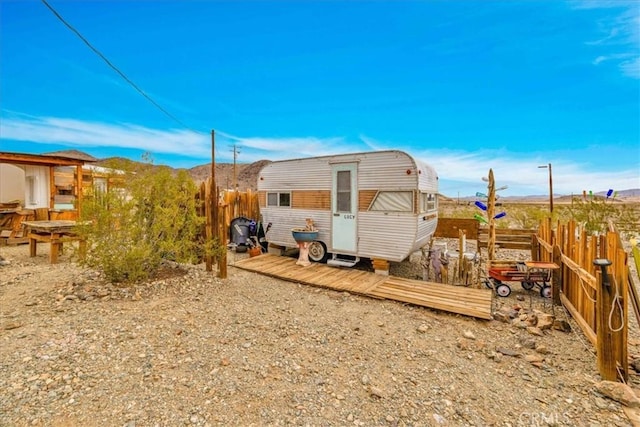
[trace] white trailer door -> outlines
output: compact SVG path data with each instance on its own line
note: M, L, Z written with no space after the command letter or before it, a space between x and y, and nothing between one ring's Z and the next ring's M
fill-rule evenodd
M357 177L357 163L333 164L332 172L332 251L340 253L355 253L357 250L357 206L358 200Z

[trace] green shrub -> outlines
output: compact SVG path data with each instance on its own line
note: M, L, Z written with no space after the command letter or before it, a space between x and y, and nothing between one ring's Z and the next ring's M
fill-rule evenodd
M114 164L109 166L117 171L110 174L107 193L92 190L84 199L79 232L90 244L83 264L102 270L112 282L134 282L148 279L157 271L164 259L181 263L198 262L206 255L222 250L215 242L205 245L201 238L204 219L197 214L196 185L185 170L175 174L167 167L156 167L149 163L136 164Z

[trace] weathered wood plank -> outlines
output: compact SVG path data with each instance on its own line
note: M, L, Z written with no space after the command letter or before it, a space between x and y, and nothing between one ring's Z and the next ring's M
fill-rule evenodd
M342 291L346 291L375 298L383 298L484 319L491 319L491 312L492 292L487 289L476 289L395 277L378 275L367 271L336 268L320 264L316 264L306 267L295 265L296 259L268 254L264 254L257 257L249 258L236 262L235 267L290 281Z

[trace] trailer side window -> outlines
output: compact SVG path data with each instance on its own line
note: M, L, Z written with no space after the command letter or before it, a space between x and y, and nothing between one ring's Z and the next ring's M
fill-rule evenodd
M275 193L267 193L267 206L291 207L291 194L287 192L285 193L279 193L273 192Z
M410 191L379 191L370 206L370 211L381 211L404 212L413 212L413 193Z
M426 212L436 210L437 208L437 194L431 193L421 193L421 204L422 212Z

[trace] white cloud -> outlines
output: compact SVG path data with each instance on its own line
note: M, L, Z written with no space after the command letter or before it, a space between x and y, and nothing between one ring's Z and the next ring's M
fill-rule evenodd
M133 148L151 152L166 153L172 153L195 157L206 156L210 151L210 143L208 137L191 131L179 130L158 130L127 123L111 124L107 123L84 121L74 119L50 117L35 117L23 115L4 116L0 124L0 136L4 139L8 139L48 144L59 144L77 147L98 147Z
M633 78L640 78L640 4L636 1L626 1L622 0L608 1L587 0L572 3L575 9L606 9L606 15L598 22L603 37L585 43L601 50L609 50L614 49L619 53L606 53L597 56L593 64L598 65L606 61L615 60L623 75Z
M37 117L13 113L4 116L0 122L0 138L5 139L46 144L58 144L73 147L104 147L134 149L161 154L173 154L207 160L211 158L211 135L187 130L159 130L127 123L105 123L53 117ZM304 157L345 152L346 146L342 138L295 137L289 138L240 137L222 132L216 132L216 157L223 159L233 158L232 154L219 148L236 144L241 150L243 163L264 159L276 160L285 158Z
M341 137L324 138L310 137L241 137L216 131L217 161L228 162L233 158L230 148L234 143L240 150L239 162L247 163L263 159L276 160L355 152L394 149L403 150L433 166L439 175L441 192L447 195L472 195L476 192L486 190L486 184L481 180L492 168L498 186L509 185L502 195L518 195L545 194L548 188L548 171L537 167L548 163L547 158L524 157L520 154L503 151L482 151L473 153L458 151L404 147L394 142L380 141L362 134L358 140L350 142ZM4 116L0 122L0 138L46 144L53 143L81 149L91 147L129 148L141 150L156 154L172 154L192 157L206 163L210 162L211 148L210 135L180 130L158 130L130 124L112 124L51 117L35 117L11 113ZM601 191L611 188L618 190L637 188L640 184L637 170L594 171L588 167L555 157L553 152L547 155L553 160L552 169L555 194L577 194L585 190Z

